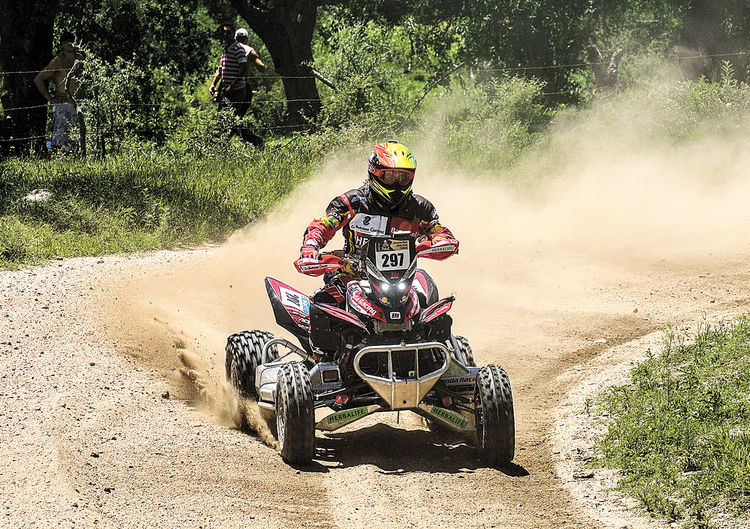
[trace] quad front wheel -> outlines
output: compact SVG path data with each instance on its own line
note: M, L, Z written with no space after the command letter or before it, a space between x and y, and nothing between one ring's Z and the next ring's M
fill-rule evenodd
M279 370L277 377L276 404L276 415L277 435L282 457L291 464L305 464L311 462L314 452L314 442L315 436L313 395L309 373L306 367L301 362L291 362L283 365Z
M476 448L481 459L489 465L496 466L508 465L514 457L515 445L515 425L512 393L508 375L502 367L493 365L482 367L476 376L475 395L475 407L477 434Z

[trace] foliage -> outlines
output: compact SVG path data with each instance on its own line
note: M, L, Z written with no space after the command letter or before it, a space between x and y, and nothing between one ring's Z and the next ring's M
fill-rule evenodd
M262 215L311 172L317 159L314 144L301 138L299 142L282 149L269 149L261 153L237 144L230 151L233 156L210 156L197 161L188 158L176 159L149 149L132 152L127 156L109 157L105 160L80 162L72 159L56 159L44 162L36 160L8 160L0 166L0 267L11 267L38 262L58 256L94 255L166 247L222 238ZM54 194L49 200L35 202L22 199L36 189L46 189Z
M664 130L667 134L679 140L687 140L717 132L736 130L746 125L745 117L750 110L750 90L747 85L737 83L730 74L720 83L711 83L703 79L695 83L689 82L680 83L669 90L665 104L660 110L661 121L656 123L657 127Z
M91 134L89 141L92 148L88 151L101 155L105 154L106 149L115 150L127 136L143 129L151 119L153 108L146 97L144 86L151 81L143 70L130 61L120 57L112 64L106 63L92 53L87 57L85 73L81 79L82 89L77 98L84 113L85 122ZM156 106L157 114L160 114L161 106Z
M325 30L327 37L325 42L318 40L316 47L325 58L317 65L337 87L339 91L324 90L323 109L318 123L324 127L340 127L356 121L370 123L373 128L381 127L386 128L405 113L409 103L413 101L421 83L412 82L399 66L399 57L403 57L407 50L404 45L403 31L399 29L387 29L379 25L358 23L351 26L342 25L330 18ZM329 49L327 54L322 53L323 45Z
M177 2L163 2L136 0L63 0L56 24L56 32L73 31L77 39L105 63L114 64L121 58L127 59L138 69L148 74L160 69L171 73L178 79L183 80L206 68L206 64L217 56L218 43L212 39L218 26L198 0L181 0Z
M620 486L640 499L646 509L673 519L685 518L692 527L708 527L712 507L728 505L740 512L750 510L750 500L747 493L750 488L750 403L747 398L750 387L750 319L745 318L733 326L702 326L691 344L677 339L672 332L667 334L664 349L633 369L631 385L612 388L602 399L601 406L611 417L607 433L599 439L597 446L600 456L598 463L620 469L623 475Z
M450 152L451 156L443 156L447 165L471 171L493 171L500 167L507 167L513 164L524 150L532 144L535 138L545 127L552 115L538 100L541 90L541 82L514 77L501 81L493 78L487 82L478 82L470 78L457 76L450 90L442 90L430 95L425 104L424 118L418 129L430 131L430 142L435 152Z

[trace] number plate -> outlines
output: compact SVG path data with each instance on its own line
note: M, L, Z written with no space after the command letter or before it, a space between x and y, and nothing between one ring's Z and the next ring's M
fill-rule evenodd
M408 260L409 254L408 250L397 251L376 252L377 265L380 270L388 271L405 270L408 266Z
M394 240L380 242L375 252L376 262L378 269L385 271L396 271L408 269L409 263L409 246L408 241Z

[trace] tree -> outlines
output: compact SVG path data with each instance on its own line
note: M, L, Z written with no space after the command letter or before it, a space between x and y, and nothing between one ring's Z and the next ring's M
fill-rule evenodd
M744 78L746 63L744 56L738 54L744 46L744 33L742 29L738 30L738 23L746 16L747 7L745 3L740 7L737 1L693 0L686 5L680 45L692 55L704 55L707 60L705 69L699 73L716 82L721 76L721 66L724 61L731 63L735 74Z
M37 72L45 66L52 56L53 26L59 2L52 0L39 0L32 2L21 0L0 0L0 71L5 72L0 97L5 115L5 124L2 129L6 139L10 136L18 140L11 143L7 142L0 143L0 149L6 148L12 145L20 149L30 146L43 144L42 138L33 138L44 136L47 116L46 102L34 85L33 80Z
M736 75L741 78L746 74L747 33L750 28L750 12L747 8L747 0L640 0L636 2L609 2L597 0L597 9L605 31L627 36L625 44L631 53L653 47L654 43L661 44L663 51L671 50L677 53L680 66L688 79L697 79L704 76L712 80L718 80L722 73L721 65L726 61L730 62Z
M303 125L307 118L314 118L320 113L321 103L315 79L312 75L313 56L312 51L312 40L317 18L318 0L231 0L231 5L263 42L271 55L276 72L281 76L287 101L288 124L295 126Z
M181 80L204 69L212 57L213 22L199 0L181 0L177 2L162 2L155 0L61 0L60 14L56 21L56 26L73 32L86 49L105 62L112 64L120 57L153 74L158 68Z

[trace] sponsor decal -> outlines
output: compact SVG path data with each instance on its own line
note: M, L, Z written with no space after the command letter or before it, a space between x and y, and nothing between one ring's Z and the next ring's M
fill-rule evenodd
M395 239L389 239L384 241L380 241L378 244L377 250L382 251L391 251L408 250L409 245L407 240Z
M328 424L333 424L341 422L360 418L369 414L368 409L365 405L365 407L356 408L342 411L334 413L325 418Z
M440 245L431 247L421 251L420 253L426 254L429 253L455 252L456 248L455 244L442 244Z
M449 410L435 406L434 405L430 411L430 414L443 420L453 425L461 430L465 430L468 423L468 421L466 418Z
M460 376L456 377L442 377L441 379L445 384L450 385L461 385L472 384L476 381L476 377L469 377Z
M279 291L280 297L283 305L293 308L306 314L309 314L310 304L307 296L299 292L280 286Z
M388 217L376 215L367 215L359 213L349 222L349 227L355 231L367 235L385 235L388 221Z
M299 268L304 272L308 272L312 271L323 270L329 267L330 265L326 263L312 262L314 263L306 264L300 263Z
M365 300L360 295L355 293L350 298L350 302L357 308L362 310L366 314L371 316L375 316L377 312L375 308L373 307Z

